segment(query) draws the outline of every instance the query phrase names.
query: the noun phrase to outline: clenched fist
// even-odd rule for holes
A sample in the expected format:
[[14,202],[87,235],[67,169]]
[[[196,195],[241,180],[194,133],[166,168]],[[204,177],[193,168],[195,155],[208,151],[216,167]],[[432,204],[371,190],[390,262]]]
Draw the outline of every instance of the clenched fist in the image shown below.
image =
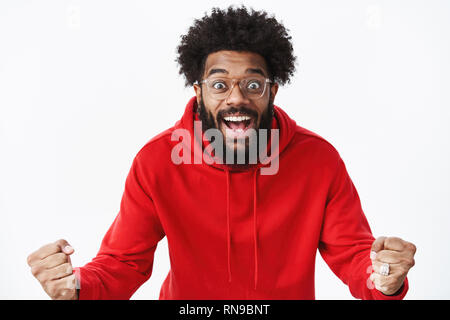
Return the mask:
[[75,276],[73,274],[72,265],[70,260],[70,256],[75,250],[68,244],[66,240],[59,240],[57,241],[46,245],[29,255],[27,259],[28,264],[31,268],[31,272],[39,281],[46,293],[54,300],[78,300]]
[[395,237],[379,237],[372,243],[371,255],[372,265],[374,273],[371,274],[370,279],[374,284],[376,289],[387,295],[393,295],[401,288],[409,270],[414,266],[415,262],[414,257],[416,250],[415,245],[411,243]]

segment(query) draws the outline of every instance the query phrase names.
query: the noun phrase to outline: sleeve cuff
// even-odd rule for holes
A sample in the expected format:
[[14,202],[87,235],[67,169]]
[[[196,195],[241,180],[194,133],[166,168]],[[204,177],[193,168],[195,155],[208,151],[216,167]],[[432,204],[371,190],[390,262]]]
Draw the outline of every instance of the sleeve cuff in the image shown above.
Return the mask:
[[92,285],[92,281],[89,281],[88,276],[85,271],[83,273],[83,268],[77,267],[73,269],[73,274],[75,274],[76,282],[76,288],[78,292],[78,300],[93,300],[97,299],[96,295],[96,291],[94,287]]
[[402,287],[398,293],[394,295],[386,295],[374,288],[372,293],[375,300],[402,300],[406,295],[409,288],[408,278],[406,277],[402,286]]

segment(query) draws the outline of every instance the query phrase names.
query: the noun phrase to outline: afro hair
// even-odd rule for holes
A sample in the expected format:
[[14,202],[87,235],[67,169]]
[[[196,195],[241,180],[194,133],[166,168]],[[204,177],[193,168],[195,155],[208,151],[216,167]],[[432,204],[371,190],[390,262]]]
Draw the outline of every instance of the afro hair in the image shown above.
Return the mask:
[[206,60],[209,54],[222,50],[253,52],[259,54],[265,59],[271,80],[283,85],[290,82],[290,77],[295,73],[295,58],[292,43],[287,29],[272,16],[268,16],[265,11],[256,11],[252,8],[250,12],[243,6],[236,8],[231,6],[224,10],[213,8],[210,15],[205,14],[203,18],[194,20],[194,24],[189,29],[187,34],[181,36],[181,42],[177,48],[178,57],[175,61],[180,65],[179,74],[184,75],[186,88],[196,81],[200,81],[202,77]]

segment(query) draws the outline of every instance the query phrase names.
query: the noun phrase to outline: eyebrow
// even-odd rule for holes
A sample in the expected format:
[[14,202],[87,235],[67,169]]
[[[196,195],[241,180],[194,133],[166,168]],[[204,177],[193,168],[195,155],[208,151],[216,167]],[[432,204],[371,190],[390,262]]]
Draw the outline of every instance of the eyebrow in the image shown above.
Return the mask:
[[229,72],[224,69],[211,69],[207,75],[207,77],[208,77],[216,73],[224,73],[229,74],[227,73]]
[[257,68],[250,68],[246,70],[246,73],[254,73],[259,74],[265,77],[265,75],[263,71],[261,69]]
[[[259,74],[265,77],[265,75],[263,71],[259,68],[249,68],[247,69],[246,69],[245,73],[248,73]],[[215,69],[211,69],[207,75],[207,77],[208,77],[216,73],[223,73],[228,74],[228,71],[224,69],[220,69],[216,68]]]

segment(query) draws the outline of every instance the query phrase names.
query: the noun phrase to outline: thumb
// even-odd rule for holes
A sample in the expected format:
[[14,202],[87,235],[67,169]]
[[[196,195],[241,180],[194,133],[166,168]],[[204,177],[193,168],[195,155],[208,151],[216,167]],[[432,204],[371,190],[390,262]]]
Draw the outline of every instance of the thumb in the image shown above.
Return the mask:
[[60,248],[62,252],[69,255],[73,253],[74,251],[73,247],[65,240],[63,239],[61,239],[55,242]]
[[384,249],[384,242],[387,237],[383,236],[382,237],[378,237],[372,244],[371,251],[371,259],[374,259],[377,252],[378,252]]

